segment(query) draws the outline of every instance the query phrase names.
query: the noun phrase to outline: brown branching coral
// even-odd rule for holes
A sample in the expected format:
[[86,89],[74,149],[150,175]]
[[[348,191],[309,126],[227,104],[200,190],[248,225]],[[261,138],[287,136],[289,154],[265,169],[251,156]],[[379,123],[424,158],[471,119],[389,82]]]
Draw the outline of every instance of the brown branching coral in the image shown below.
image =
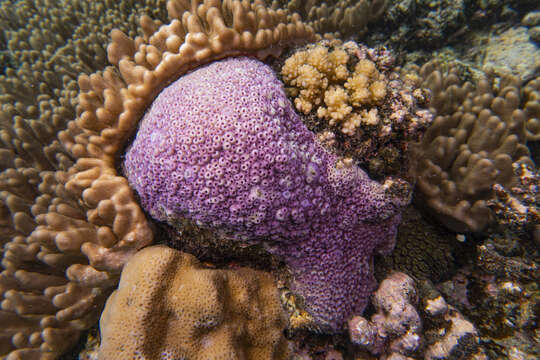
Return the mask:
[[127,359],[144,358],[148,359],[169,358],[203,359],[216,358],[232,359],[237,358],[257,360],[262,359],[287,359],[289,355],[288,343],[283,334],[287,319],[281,305],[275,283],[270,274],[246,268],[224,270],[204,268],[194,256],[163,246],[152,246],[139,251],[125,266],[118,289],[109,298],[100,322],[102,341],[98,359]]
[[367,30],[367,26],[381,17],[390,2],[386,0],[362,0],[358,1],[346,0],[333,0],[329,1],[313,0],[308,1],[294,0],[289,1],[277,0],[272,1],[274,7],[286,7],[289,11],[299,13],[306,22],[313,27],[315,31],[322,34],[327,33],[335,33],[341,35],[352,35],[359,36],[364,34]]
[[522,88],[522,96],[524,101],[523,108],[524,111],[527,116],[526,129],[527,139],[530,141],[540,141],[540,77],[536,77],[525,84]]
[[525,125],[527,121],[527,115],[520,107],[520,91],[513,81],[502,79],[498,90],[494,90],[494,81],[484,77],[475,84],[461,81],[457,64],[450,64],[445,70],[440,62],[434,60],[424,65],[419,71],[422,86],[432,91],[430,109],[435,115],[435,119],[415,151],[418,162],[416,169],[418,190],[417,194],[420,201],[435,211],[437,218],[451,229],[459,232],[468,231],[481,231],[492,219],[492,213],[485,202],[493,197],[493,185],[498,184],[507,187],[515,183],[512,164],[517,162],[532,164],[526,144]]
[[[125,31],[136,34],[134,20],[138,11],[153,12],[150,7],[126,1],[105,6],[105,2],[87,2],[18,1],[3,2],[0,8],[0,23],[5,32],[5,47],[11,54],[9,66],[0,77],[0,151],[1,155],[0,194],[2,269],[0,276],[1,309],[0,322],[5,325],[0,332],[0,355],[15,359],[53,358],[76,342],[81,332],[93,324],[99,316],[101,306],[119,273],[121,266],[130,253],[152,238],[140,210],[129,205],[134,201],[129,191],[103,200],[104,193],[97,194],[92,191],[110,185],[98,181],[81,197],[82,190],[74,188],[70,178],[75,171],[69,169],[75,161],[57,139],[57,135],[76,114],[77,75],[96,70],[105,65],[106,53],[100,42],[106,42],[107,34],[117,21]],[[96,213],[108,203],[110,217],[103,219]],[[118,177],[116,183],[125,181]],[[96,214],[90,221],[91,212]]]
[[[230,55],[248,54],[262,58],[280,52],[283,46],[314,38],[313,31],[287,12],[268,10],[261,2],[219,1],[168,1],[167,8],[171,23],[159,28],[164,18],[163,1],[148,1],[144,6],[127,0],[123,2],[64,3],[61,11],[55,3],[22,1],[2,5],[0,16],[3,27],[15,29],[6,38],[7,45],[17,56],[17,69],[8,69],[0,80],[2,108],[0,115],[0,198],[2,261],[3,270],[0,276],[1,309],[0,322],[10,326],[0,329],[0,355],[9,355],[10,359],[54,358],[68,349],[76,342],[81,332],[96,322],[106,297],[118,280],[123,265],[136,251],[152,241],[152,232],[125,179],[117,174],[115,160],[125,141],[135,129],[138,120],[145,107],[162,88],[178,76],[197,65]],[[154,14],[157,20],[144,15],[140,21],[141,36],[131,39],[138,33],[133,21],[137,13]],[[100,44],[107,44],[106,34],[113,27],[121,28],[111,32],[112,42],[107,51]],[[106,65],[106,60],[115,65],[92,75],[79,75],[100,70]],[[22,25],[28,13],[33,16],[27,29]],[[73,14],[73,19],[67,19],[65,14]],[[18,41],[30,34],[28,41]]]

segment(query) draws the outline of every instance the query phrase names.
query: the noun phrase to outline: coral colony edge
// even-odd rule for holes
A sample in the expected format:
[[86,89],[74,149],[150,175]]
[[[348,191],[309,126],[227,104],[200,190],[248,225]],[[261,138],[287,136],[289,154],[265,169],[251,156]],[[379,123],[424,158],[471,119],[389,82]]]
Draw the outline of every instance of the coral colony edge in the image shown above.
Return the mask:
[[94,1],[10,0],[0,3],[0,192],[0,359],[293,359],[297,360],[364,359],[534,359],[540,357],[540,296],[538,265],[540,261],[540,175],[535,167],[540,147],[540,13],[529,1],[491,2],[393,2],[382,0],[343,1],[151,0]]

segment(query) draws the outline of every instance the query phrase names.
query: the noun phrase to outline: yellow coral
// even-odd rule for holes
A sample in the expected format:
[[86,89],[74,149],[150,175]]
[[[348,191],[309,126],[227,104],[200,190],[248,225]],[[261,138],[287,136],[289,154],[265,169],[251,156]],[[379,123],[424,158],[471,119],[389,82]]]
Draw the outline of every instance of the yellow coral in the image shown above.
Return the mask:
[[386,95],[386,90],[387,84],[383,81],[377,80],[379,81],[375,81],[370,85],[369,90],[371,95],[371,99],[375,102],[378,102],[384,99]]
[[324,97],[324,102],[327,106],[326,110],[325,108],[320,107],[317,114],[321,117],[329,119],[331,125],[335,124],[338,121],[344,120],[347,115],[351,113],[352,107],[347,105],[348,103],[349,96],[343,87],[332,86],[325,92]]
[[[379,104],[386,98],[388,85],[384,76],[378,70],[374,62],[367,59],[358,60],[353,72],[346,68],[351,56],[346,50],[355,51],[339,43],[328,44],[323,42],[296,53],[286,60],[281,72],[285,83],[289,86],[288,93],[292,96],[297,110],[305,114],[315,111],[317,117],[328,121],[329,125],[340,125],[342,133],[352,136],[358,127],[364,124],[374,125],[378,123],[377,112],[370,111],[375,105]],[[332,46],[334,50],[330,51],[328,45]]]

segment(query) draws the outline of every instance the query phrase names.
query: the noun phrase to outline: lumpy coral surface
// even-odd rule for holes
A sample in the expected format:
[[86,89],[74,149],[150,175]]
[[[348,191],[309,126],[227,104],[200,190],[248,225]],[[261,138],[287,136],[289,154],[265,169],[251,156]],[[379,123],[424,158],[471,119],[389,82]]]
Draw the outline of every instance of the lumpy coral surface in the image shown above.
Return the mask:
[[257,243],[264,242],[271,253],[282,258],[293,272],[293,289],[304,297],[307,309],[319,324],[335,330],[341,327],[349,315],[363,311],[375,283],[371,268],[373,253],[388,251],[392,248],[400,211],[406,199],[390,195],[392,187],[373,182],[360,168],[342,161],[322,147],[294,111],[279,81],[268,66],[251,58],[231,58],[208,65],[180,78],[160,93],[142,120],[136,138],[127,150],[123,166],[130,183],[140,195],[142,206],[156,219],[172,223],[185,217],[235,239]]

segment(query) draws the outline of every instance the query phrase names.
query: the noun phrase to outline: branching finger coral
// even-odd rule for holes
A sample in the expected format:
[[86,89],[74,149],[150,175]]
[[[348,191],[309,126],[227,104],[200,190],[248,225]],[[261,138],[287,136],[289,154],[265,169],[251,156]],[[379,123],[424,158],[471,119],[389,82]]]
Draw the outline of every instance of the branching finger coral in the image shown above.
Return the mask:
[[409,142],[417,141],[423,131],[431,122],[431,114],[420,106],[428,99],[421,89],[415,89],[401,80],[399,74],[393,70],[393,58],[385,48],[370,49],[363,45],[352,42],[342,43],[336,40],[319,42],[294,53],[286,60],[281,70],[281,74],[297,110],[306,115],[306,122],[311,129],[323,135],[332,131],[341,141],[336,143],[338,151],[353,158],[373,175],[380,177],[397,174],[402,175],[408,171],[407,151]]
[[443,69],[440,62],[433,61],[424,65],[419,71],[423,87],[429,88],[433,95],[429,107],[436,117],[415,152],[418,162],[416,168],[418,191],[418,198],[421,202],[434,210],[439,220],[453,230],[460,232],[467,231],[481,231],[492,221],[492,213],[485,202],[493,197],[493,185],[498,184],[507,187],[515,183],[512,164],[516,162],[532,164],[526,144],[525,125],[527,121],[527,115],[520,107],[520,90],[511,82],[501,81],[500,90],[494,92],[492,83],[487,77],[474,84],[460,80],[458,68],[451,64],[447,69]]
[[524,100],[523,109],[527,117],[526,128],[527,139],[530,141],[540,141],[540,77],[536,77],[525,84],[522,88],[522,96]]

